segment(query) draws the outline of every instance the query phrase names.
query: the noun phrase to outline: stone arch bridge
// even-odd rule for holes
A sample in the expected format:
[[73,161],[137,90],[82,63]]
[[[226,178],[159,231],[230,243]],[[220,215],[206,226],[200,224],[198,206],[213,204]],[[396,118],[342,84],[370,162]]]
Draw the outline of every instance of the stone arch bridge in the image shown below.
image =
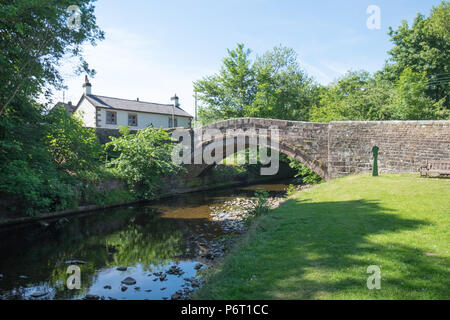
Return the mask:
[[[209,129],[219,130],[224,138],[230,129],[239,130],[244,134],[251,130],[269,129],[273,125],[279,129],[279,140],[278,151],[296,159],[310,168],[326,180],[337,177],[351,174],[372,172],[372,149],[375,145],[379,147],[378,160],[379,173],[398,173],[417,172],[419,167],[429,160],[450,160],[450,121],[342,121],[326,123],[305,122],[255,118],[238,118],[221,121],[198,128],[189,130],[193,139],[194,133],[199,131],[204,132]],[[204,164],[192,164],[188,166],[189,176],[194,177],[199,175],[209,166]],[[203,149],[213,142],[216,136],[199,142]],[[236,136],[234,140],[234,150],[239,151]],[[196,144],[192,139],[191,144]]]

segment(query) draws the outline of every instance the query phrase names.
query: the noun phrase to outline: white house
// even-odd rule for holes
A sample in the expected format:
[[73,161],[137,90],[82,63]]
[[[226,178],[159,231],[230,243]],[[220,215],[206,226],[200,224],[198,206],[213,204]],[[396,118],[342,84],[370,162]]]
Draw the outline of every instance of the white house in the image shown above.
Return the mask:
[[191,127],[192,116],[179,107],[178,98],[175,94],[174,100],[174,104],[162,104],[139,101],[139,99],[135,100],[130,100],[96,95],[92,94],[92,87],[86,75],[85,82],[83,85],[84,93],[75,107],[73,113],[80,114],[86,127],[98,128],[117,129],[121,126],[130,126],[131,131],[145,128],[151,126],[159,128],[184,127]]

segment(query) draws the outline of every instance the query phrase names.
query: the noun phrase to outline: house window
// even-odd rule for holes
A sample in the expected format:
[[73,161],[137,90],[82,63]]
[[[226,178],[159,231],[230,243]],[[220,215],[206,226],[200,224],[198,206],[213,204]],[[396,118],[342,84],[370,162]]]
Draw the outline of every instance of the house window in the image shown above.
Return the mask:
[[[173,127],[172,122],[172,117],[169,117],[169,128],[172,128]],[[178,126],[177,119],[176,117],[174,120],[174,125],[175,123],[174,127],[177,127]]]
[[117,124],[117,113],[115,112],[107,111],[106,114],[106,123],[109,124],[115,124],[113,125]]
[[131,126],[136,126],[138,125],[137,120],[137,114],[128,114],[128,125]]

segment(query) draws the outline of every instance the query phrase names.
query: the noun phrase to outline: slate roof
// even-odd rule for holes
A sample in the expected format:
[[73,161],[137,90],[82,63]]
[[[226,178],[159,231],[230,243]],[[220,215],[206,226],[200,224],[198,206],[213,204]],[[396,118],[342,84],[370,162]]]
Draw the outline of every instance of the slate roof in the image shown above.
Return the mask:
[[73,114],[73,113],[76,108],[76,107],[74,104],[73,106],[71,102],[67,103],[59,102],[54,106],[54,108],[59,106],[63,106],[66,110],[68,114]]
[[[140,101],[108,97],[96,95],[86,95],[87,100],[92,103],[96,107],[98,107],[115,110],[113,109],[121,110],[137,112],[152,113],[157,114],[172,115],[173,105],[169,104],[162,104]],[[187,117],[192,118],[192,116],[185,111],[179,107],[174,107],[174,115],[183,117]]]

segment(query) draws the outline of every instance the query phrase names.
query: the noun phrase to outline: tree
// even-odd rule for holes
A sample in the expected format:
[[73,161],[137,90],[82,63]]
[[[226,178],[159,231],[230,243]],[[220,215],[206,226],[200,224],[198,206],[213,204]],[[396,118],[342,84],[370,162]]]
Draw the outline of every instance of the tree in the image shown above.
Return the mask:
[[307,120],[309,113],[309,109],[316,97],[318,88],[308,76],[301,69],[297,61],[297,57],[293,49],[282,47],[276,47],[271,51],[265,53],[252,62],[250,56],[251,51],[245,49],[243,44],[239,44],[235,50],[228,50],[228,56],[224,58],[219,74],[205,77],[201,80],[194,82],[194,89],[199,95],[199,99],[202,104],[199,111],[202,122],[206,123],[223,119],[242,117],[256,117],[301,120]]
[[181,168],[171,160],[173,146],[170,142],[171,138],[168,132],[163,129],[158,129],[150,127],[140,130],[135,134],[131,134],[129,128],[122,126],[120,130],[123,136],[117,138],[113,138],[106,146],[107,148],[111,147],[115,151],[120,152],[119,157],[111,161],[109,165],[115,167],[127,180],[130,190],[139,197],[145,199],[153,199],[157,197],[156,192],[163,176],[177,172]]
[[439,101],[435,101],[426,95],[428,85],[425,72],[420,73],[414,72],[408,66],[402,73],[399,80],[395,83],[395,94],[390,105],[391,118],[398,120],[413,120],[436,119],[449,119],[450,114],[450,110],[446,110],[443,105],[445,98],[443,98]]
[[403,21],[401,25],[396,30],[389,28],[389,34],[394,46],[389,52],[390,57],[385,67],[377,76],[381,77],[393,82],[398,81],[405,69],[410,68],[412,72],[421,74],[425,73],[428,83],[426,91],[427,96],[437,101],[445,98],[444,105],[450,110],[450,100],[449,96],[450,88],[450,1],[443,1],[440,5],[432,9],[430,16],[427,18],[420,14],[417,15],[412,26],[410,28],[407,21]]
[[310,117],[311,121],[326,122],[337,120],[387,120],[390,118],[389,111],[385,109],[394,93],[388,84],[382,81],[376,81],[367,71],[351,71],[327,87],[321,90],[319,97],[319,102],[312,108]]
[[51,110],[49,114],[45,117],[48,124],[45,133],[45,142],[51,155],[53,160],[57,164],[59,168],[66,170],[71,173],[77,173],[83,170],[94,170],[98,168],[100,154],[102,149],[99,143],[94,129],[84,127],[82,120],[74,115],[69,115],[64,107],[56,107]]
[[428,84],[425,73],[414,73],[410,68],[406,68],[400,76],[399,80],[393,82],[371,76],[368,72],[362,71],[348,73],[321,91],[319,103],[312,108],[310,117],[311,121],[324,122],[346,120],[412,120],[435,119],[448,119],[450,113],[443,107],[444,99],[436,101],[426,95]]
[[[0,9],[0,117],[9,109],[14,108],[25,99],[32,100],[42,93],[49,95],[52,87],[57,88],[62,88],[62,78],[57,68],[62,57],[78,57],[80,61],[78,70],[93,74],[81,55],[81,45],[87,42],[94,44],[105,36],[95,23],[93,0],[62,0],[58,1],[48,0],[35,1],[31,0],[3,0]],[[68,10],[69,6],[79,9],[80,25],[71,28],[70,22],[74,13]]]
[[228,50],[228,56],[223,59],[223,64],[219,73],[215,75],[205,77],[201,80],[194,82],[194,90],[199,94],[198,98],[203,104],[199,111],[199,115],[203,122],[211,122],[217,120],[245,116],[249,107],[254,100],[255,90],[255,84],[254,75],[249,57],[251,50],[245,49],[244,44],[238,44],[237,48],[233,50]]
[[[79,70],[91,71],[82,57],[81,46],[86,42],[94,43],[103,38],[103,34],[95,24],[94,8],[91,0],[63,0],[59,1],[45,0],[40,1],[28,0],[2,0],[0,8],[0,198],[8,200],[7,210],[19,213],[24,212],[31,214],[64,209],[75,206],[77,202],[75,189],[80,183],[75,175],[95,161],[93,135],[66,114],[56,110],[47,115],[47,111],[43,105],[36,102],[38,96],[49,94],[52,87],[57,88],[62,87],[62,80],[58,70],[59,63],[63,57],[76,57],[80,59]],[[66,9],[71,5],[78,6],[80,13],[80,23],[78,28],[71,28],[68,24],[72,13]]]
[[293,49],[279,46],[270,51],[265,53],[260,57],[258,57],[253,66],[256,80],[256,94],[255,99],[252,104],[248,116],[294,120],[308,120],[309,110],[314,101],[317,94],[317,87],[313,82],[299,66],[297,55]]

